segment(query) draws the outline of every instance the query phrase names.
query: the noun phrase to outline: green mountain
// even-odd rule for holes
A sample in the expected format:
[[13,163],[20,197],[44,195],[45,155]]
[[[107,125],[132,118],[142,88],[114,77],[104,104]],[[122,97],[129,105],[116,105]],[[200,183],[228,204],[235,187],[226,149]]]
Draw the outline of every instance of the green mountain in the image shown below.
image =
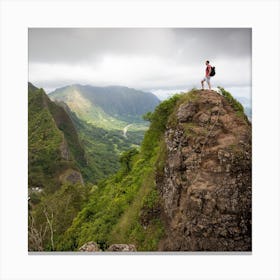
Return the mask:
[[137,90],[125,87],[118,86],[100,87],[76,85],[72,85],[57,89],[49,94],[49,97],[53,100],[65,102],[72,111],[76,113],[77,117],[98,127],[101,127],[106,129],[121,130],[130,123],[132,125],[129,130],[145,130],[147,127],[147,122],[143,121],[142,115],[149,111],[153,111],[160,101],[156,96],[151,93]]
[[[81,119],[73,112],[65,102],[56,100],[51,101],[44,91],[28,83],[28,168],[29,216],[29,251],[53,250],[60,237],[71,224],[73,219],[88,200],[90,192],[96,188],[93,184],[117,172],[120,166],[119,160],[121,153],[133,147],[138,147],[143,139],[144,130],[125,131],[113,129],[109,130],[96,126]],[[141,123],[140,128],[146,129],[147,124]]]
[[34,194],[42,191],[53,192],[58,189],[62,182],[66,180],[74,182],[83,181],[80,169],[86,165],[85,152],[79,140],[74,124],[64,109],[51,101],[43,90],[35,87],[30,82],[28,85],[28,182],[30,193]]
[[244,113],[243,106],[221,87],[221,95],[213,91],[204,91],[194,90],[188,93],[175,95],[157,106],[154,112],[145,116],[151,123],[142,143],[140,151],[132,149],[121,155],[121,169],[114,175],[98,184],[92,193],[88,201],[56,244],[56,250],[67,251],[75,251],[88,242],[96,242],[103,251],[113,244],[132,244],[140,251],[251,251],[251,125]]
[[85,171],[90,169],[86,158],[86,154],[75,127],[74,122],[63,107],[51,101],[42,88],[40,90],[30,83],[28,83],[28,191],[29,195],[28,200],[28,247],[29,251],[54,250],[54,243],[58,236],[62,235],[71,224],[74,218],[87,200],[90,188]]
[[57,89],[48,95],[51,99],[65,109],[75,125],[77,131],[81,142],[86,152],[86,156],[89,168],[82,169],[84,177],[95,183],[101,179],[103,179],[116,172],[120,167],[119,157],[121,153],[133,147],[138,147],[143,139],[145,131],[148,129],[149,122],[143,120],[142,115],[153,110],[160,101],[153,94],[125,87],[116,86],[106,87],[98,87],[77,85],[73,85]]

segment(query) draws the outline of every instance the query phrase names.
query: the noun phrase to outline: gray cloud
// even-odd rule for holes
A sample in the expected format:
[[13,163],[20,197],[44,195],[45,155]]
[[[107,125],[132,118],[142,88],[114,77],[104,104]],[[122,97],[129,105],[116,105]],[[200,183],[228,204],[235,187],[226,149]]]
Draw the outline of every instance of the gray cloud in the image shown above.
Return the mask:
[[229,28],[179,28],[175,29],[151,28],[96,28],[92,29],[50,28],[33,28],[29,30],[29,58],[31,62],[64,62],[68,63],[77,62],[84,62],[97,58],[102,54],[110,53],[130,55],[131,54],[143,54],[169,55],[172,57],[186,61],[193,60],[202,53],[206,57],[216,58],[217,57],[228,56],[232,57],[239,56],[251,56],[251,29]]
[[215,81],[224,86],[249,86],[251,82],[251,29],[247,28],[29,28],[29,77],[30,81],[50,89],[70,83],[87,83],[97,85],[119,84],[139,88],[177,88],[186,85],[194,85],[199,86],[199,81],[204,73],[204,62],[207,58],[216,66],[218,71]]

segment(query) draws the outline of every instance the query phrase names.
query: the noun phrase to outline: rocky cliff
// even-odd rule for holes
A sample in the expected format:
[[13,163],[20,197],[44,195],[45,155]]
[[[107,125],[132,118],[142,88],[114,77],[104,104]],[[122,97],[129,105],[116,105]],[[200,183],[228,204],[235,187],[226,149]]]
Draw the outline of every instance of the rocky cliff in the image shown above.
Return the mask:
[[191,99],[178,105],[170,117],[164,136],[166,151],[165,161],[162,172],[159,172],[156,178],[156,183],[162,201],[161,212],[165,227],[165,235],[159,244],[159,250],[164,251],[251,251],[251,125],[237,102],[226,94],[221,95],[214,91],[193,91]]

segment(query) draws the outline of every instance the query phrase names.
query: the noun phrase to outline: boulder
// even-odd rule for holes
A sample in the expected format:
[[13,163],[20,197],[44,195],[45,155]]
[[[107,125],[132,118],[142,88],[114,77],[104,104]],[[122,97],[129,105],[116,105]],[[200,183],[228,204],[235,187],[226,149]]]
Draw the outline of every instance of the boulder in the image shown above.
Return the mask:
[[136,250],[136,249],[135,245],[131,244],[112,244],[107,250],[107,251],[114,252],[135,252]]
[[98,248],[100,247],[97,245],[98,244],[92,241],[85,243],[84,245],[80,247],[78,251],[83,252],[97,252],[102,251]]

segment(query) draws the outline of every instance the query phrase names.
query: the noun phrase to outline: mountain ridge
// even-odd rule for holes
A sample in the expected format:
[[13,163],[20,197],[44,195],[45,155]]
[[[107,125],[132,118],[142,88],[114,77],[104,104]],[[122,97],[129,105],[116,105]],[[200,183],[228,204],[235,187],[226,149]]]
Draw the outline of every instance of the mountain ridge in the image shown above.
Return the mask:
[[83,184],[83,178],[81,174],[80,168],[86,165],[85,153],[83,148],[80,143],[75,127],[70,118],[63,108],[52,102],[46,94],[43,89],[39,89],[30,83],[28,83],[28,134],[28,169],[29,175],[28,180],[30,190],[36,198],[36,190],[47,190],[51,192],[56,191],[63,182],[68,181],[73,183],[78,182]]
[[63,101],[69,106],[71,110],[77,114],[79,118],[92,123],[97,126],[106,128],[123,130],[122,129],[130,123],[135,123],[140,125],[139,129],[141,129],[141,125],[147,125],[142,118],[143,114],[154,109],[161,101],[156,96],[149,92],[140,91],[135,89],[121,86],[115,86],[99,87],[87,85],[74,84],[76,85],[67,86],[57,89],[49,94],[49,96],[52,100]]

